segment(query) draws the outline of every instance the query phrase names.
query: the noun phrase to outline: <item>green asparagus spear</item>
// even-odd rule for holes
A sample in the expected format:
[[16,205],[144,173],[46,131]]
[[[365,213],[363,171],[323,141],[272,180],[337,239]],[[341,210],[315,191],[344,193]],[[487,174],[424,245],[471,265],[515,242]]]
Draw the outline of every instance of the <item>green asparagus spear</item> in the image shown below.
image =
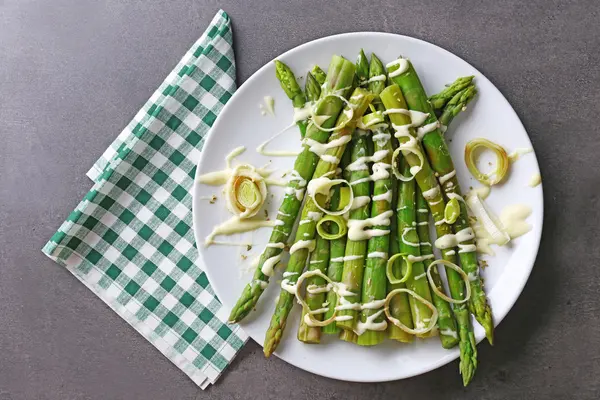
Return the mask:
[[307,75],[305,85],[305,92],[307,100],[311,102],[315,102],[319,99],[321,91],[321,86],[310,72]]
[[[439,185],[432,169],[426,157],[421,160],[417,155],[412,152],[403,150],[404,159],[413,167],[421,167],[415,178],[426,199],[435,222],[436,233],[439,238],[453,233],[451,227],[445,223],[444,215],[445,203]],[[475,340],[471,325],[469,310],[464,304],[455,304],[453,310],[457,323],[459,335],[460,362],[459,367],[465,387],[471,380],[477,367],[477,352]],[[397,84],[391,84],[379,95],[387,110],[404,110],[408,107],[401,91]],[[447,275],[450,292],[453,299],[463,299],[465,295],[465,285],[459,274],[451,269],[447,269]],[[398,128],[411,124],[411,118],[403,112],[394,112],[389,115],[390,121]],[[402,134],[397,134],[400,144],[405,144],[416,140],[416,133],[413,127],[409,127],[408,131],[412,139]],[[445,260],[456,264],[455,250],[451,248],[442,249],[442,255]],[[412,149],[424,155],[424,151],[420,143],[416,142]]]
[[[462,199],[461,192],[455,169],[444,138],[439,128],[439,122],[436,117],[433,109],[426,96],[424,89],[416,72],[409,60],[403,60],[407,68],[403,68],[404,72],[396,75],[399,65],[392,65],[388,72],[393,76],[391,80],[399,86],[405,98],[409,109],[415,111],[427,113],[427,118],[421,132],[423,146],[434,170],[438,174],[441,185],[447,198],[453,198]],[[479,275],[479,270],[474,242],[474,234],[472,239],[463,241],[459,245],[459,254],[462,268],[470,277],[471,297],[469,301],[469,308],[477,320],[484,328],[488,341],[493,345],[493,320],[491,310],[484,291],[482,281]],[[460,201],[460,216],[454,224],[454,232],[468,232],[473,233],[469,225],[466,205],[464,201]]]
[[[307,289],[305,299],[309,309],[303,308],[302,313],[301,320],[298,332],[298,340],[307,343],[311,343],[315,344],[320,342],[321,328],[317,326],[309,326],[306,322],[304,318],[307,313],[312,313],[314,318],[321,321],[324,313],[327,308],[324,304],[325,298],[325,292],[314,293],[310,288],[322,287],[326,282],[322,277],[316,276],[307,279]],[[319,270],[323,273],[327,273],[330,249],[330,242],[317,234],[316,241],[316,246],[315,251],[311,253],[308,270],[311,271]]]
[[[294,174],[288,185],[288,190],[276,218],[283,223],[274,228],[269,240],[270,244],[286,243],[288,239],[298,215],[302,201],[302,196],[298,195],[303,193],[307,183],[312,177],[316,169],[319,156],[310,150],[310,145],[304,141],[302,151],[295,161]],[[329,115],[332,116],[320,124],[324,129],[333,127],[338,116],[342,110],[343,102],[340,98],[327,95],[342,91],[352,84],[355,73],[354,64],[339,56],[333,56],[328,72],[326,84],[316,108],[316,115]],[[277,246],[265,248],[251,283],[247,285],[230,314],[229,321],[233,323],[241,321],[256,305],[268,282],[270,275],[281,257],[282,248]],[[306,134],[306,138],[324,144],[330,136],[329,132],[321,130],[315,124],[310,124]]]
[[[441,342],[443,347],[447,349],[454,347],[458,344],[458,338],[456,322],[452,313],[452,308],[448,302],[432,292],[433,302],[437,309],[439,314],[438,319],[438,328]],[[417,211],[416,215],[417,227],[417,232],[419,236],[421,254],[424,258],[424,265],[426,271],[432,262],[433,254],[433,249],[429,231],[429,211],[427,203],[422,194],[421,190],[417,186]],[[431,274],[435,284],[440,291],[444,293],[444,288],[439,274],[437,268],[432,268]]]
[[461,112],[466,109],[466,105],[470,102],[475,95],[476,91],[475,85],[471,85],[458,93],[448,102],[444,108],[442,113],[439,119],[441,127],[446,127],[442,129],[447,129],[448,126],[453,119],[457,115]]
[[[366,162],[368,156],[372,153],[370,144],[365,131],[357,130],[353,138],[351,158],[351,163],[346,169],[351,184],[353,188],[355,199],[367,199],[368,201],[350,212],[348,224],[369,218],[370,213],[368,205],[371,189],[369,169]],[[349,231],[346,249],[342,278],[342,282],[352,295],[345,296],[341,295],[340,302],[345,301],[352,303],[360,303],[366,252],[368,243],[366,239],[353,238]],[[362,48],[357,58],[355,84],[360,85],[367,82],[369,74],[369,64]],[[358,311],[353,309],[343,309],[337,313],[342,319],[335,324],[346,330],[355,330],[357,324]],[[341,335],[342,340],[355,337],[351,335]]]
[[[275,60],[275,64],[276,76],[279,81],[282,88],[292,102],[294,108],[300,108],[304,107],[307,100],[307,97],[300,87],[292,70],[285,64],[279,60]],[[308,119],[298,121],[296,123],[299,128],[302,138],[306,137],[305,136],[308,123]]]
[[[407,293],[399,293],[390,300],[389,309],[391,315],[402,322],[406,326],[412,329],[414,328],[409,299]],[[414,336],[404,331],[393,324],[388,324],[388,330],[389,338],[398,341],[408,343],[413,341]],[[390,246],[389,255],[390,259],[394,255],[400,253],[398,230],[396,218],[392,218],[390,238]],[[394,276],[400,277],[402,273],[402,259],[396,259],[392,268]],[[387,281],[387,294],[393,290],[406,287],[405,283],[399,283],[393,284]],[[392,204],[397,204],[397,179],[392,179],[393,199]]]
[[[412,272],[409,276],[406,282],[406,287],[425,299],[432,303],[432,298],[430,289],[426,275],[420,252],[420,239],[416,231],[415,194],[415,179],[407,181],[402,181],[398,182],[398,196],[396,214],[398,226],[399,243],[400,251],[409,256],[412,260]],[[429,321],[432,317],[432,311],[424,303],[417,301],[413,296],[409,296],[409,300],[415,329],[423,329],[428,326]],[[403,175],[410,175],[410,166],[403,157],[400,161],[400,170]],[[436,332],[435,329],[418,336],[423,337],[435,336]],[[402,264],[402,277],[407,273],[407,264]]]
[[[330,241],[330,256],[327,274],[330,279],[334,282],[338,282],[342,279],[343,265],[343,259],[345,251],[347,237],[345,235],[341,237]],[[326,299],[326,303],[328,303],[328,310],[324,316],[324,320],[330,319],[335,311],[336,295],[333,291],[328,291]],[[335,186],[330,205],[331,210],[341,210],[340,201],[340,186]],[[339,333],[339,329],[337,326],[335,320],[333,322],[323,327],[322,328],[322,333],[329,334]],[[332,227],[332,234],[338,234],[337,226]],[[340,165],[343,169],[345,166],[343,157]]]
[[322,86],[326,79],[326,73],[317,65],[315,65],[311,71],[311,73],[319,84]]
[[[354,194],[354,204],[360,204],[360,207],[354,207],[350,212],[348,224],[355,223],[368,218],[370,214],[368,204],[370,200],[370,191],[369,170],[365,161],[369,155],[368,151],[367,136],[358,128],[353,136],[351,163],[346,169],[351,171],[350,180]],[[346,243],[343,272],[341,281],[346,289],[347,294],[340,294],[340,306],[343,302],[354,303],[360,303],[364,268],[367,249],[367,240],[354,238],[349,230],[348,239]],[[346,330],[355,330],[358,312],[354,309],[343,309],[338,311],[338,317],[337,326]]]
[[[378,300],[385,299],[387,292],[387,280],[386,273],[389,245],[389,233],[371,237],[368,242],[367,259],[363,278],[362,293],[362,303],[366,304]],[[376,217],[392,210],[392,178],[390,174],[387,178],[380,178],[374,182],[371,209],[371,219]],[[380,162],[387,165],[391,165],[393,149],[389,127],[384,122],[382,113],[382,124],[372,125],[377,127],[372,131],[374,148],[374,154],[384,154]],[[358,337],[358,344],[365,346],[375,345],[382,342],[385,337],[385,331],[368,330]],[[373,53],[369,67],[369,78],[385,75],[385,67]],[[382,309],[365,308],[361,311],[360,318],[361,323],[365,323],[374,314],[381,313]],[[369,81],[369,89],[373,94],[378,95],[386,87],[383,81]],[[390,227],[385,225],[378,225],[371,228],[375,230],[389,231]],[[382,315],[373,320],[377,323],[385,319]],[[377,107],[383,112],[383,106],[379,100]],[[360,58],[366,59],[362,50]],[[375,117],[371,121],[378,121]]]
[[460,77],[451,84],[444,88],[441,92],[431,96],[429,99],[429,101],[434,110],[441,112],[446,105],[453,97],[464,89],[471,85],[473,80],[474,76],[467,76],[463,77]]
[[[337,120],[337,126],[342,127],[334,132],[329,139],[330,146],[319,161],[313,176],[313,180],[335,172],[348,142],[343,140],[353,132],[359,118],[361,118],[374,96],[366,90],[357,88],[349,100],[351,108],[347,106]],[[310,247],[313,246],[316,227],[316,222],[313,215],[318,214],[319,210],[312,198],[308,196],[302,211],[301,221],[307,221],[299,226],[295,237],[294,244],[290,250],[291,256],[286,271],[290,275],[289,280],[290,284],[295,284],[299,274],[303,271]],[[294,295],[282,289],[269,327],[266,333],[264,348],[264,354],[268,357],[274,352],[280,341],[286,325],[287,318],[292,307],[294,299]]]
[[369,77],[369,69],[370,67],[368,59],[364,53],[363,49],[361,49],[357,58],[356,65],[356,74],[358,78],[360,86],[365,86]]

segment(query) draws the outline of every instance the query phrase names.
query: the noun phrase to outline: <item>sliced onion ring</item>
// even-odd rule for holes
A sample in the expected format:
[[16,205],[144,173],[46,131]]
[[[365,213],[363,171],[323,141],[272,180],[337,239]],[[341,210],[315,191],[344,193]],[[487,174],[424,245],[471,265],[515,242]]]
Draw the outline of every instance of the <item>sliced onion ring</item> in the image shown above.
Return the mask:
[[500,246],[507,244],[510,240],[510,237],[494,213],[488,210],[483,202],[477,194],[471,194],[466,198],[466,203],[473,214],[489,234],[491,238],[491,242]]
[[[416,174],[422,170],[425,161],[423,155],[419,150],[414,148],[411,146],[402,147],[401,144],[394,152],[392,156],[392,171],[397,179],[406,182],[410,181],[415,178]],[[402,152],[406,151],[415,154],[419,158],[420,162],[420,166],[410,166],[411,177],[407,177],[400,173],[397,167],[397,157],[402,150]]]
[[[464,158],[468,169],[477,180],[482,183],[489,186],[499,183],[503,180],[507,173],[509,165],[509,161],[508,156],[504,148],[497,144],[483,138],[477,138],[468,142],[465,148]],[[490,174],[483,174],[477,167],[476,163],[477,159],[476,154],[477,154],[476,150],[481,147],[483,147],[494,152],[497,158],[496,167],[494,171]],[[491,175],[495,175],[495,179],[490,179]]]
[[267,197],[267,190],[266,183],[263,177],[257,172],[255,168],[249,165],[239,165],[233,169],[233,171],[226,183],[224,189],[226,196],[227,208],[235,215],[242,219],[250,218],[257,214]]
[[[318,220],[316,227],[318,233],[323,239],[330,240],[334,240],[343,237],[347,232],[347,226],[346,222],[344,218],[338,215],[328,215]],[[326,222],[332,222],[338,226],[338,233],[334,234],[327,232],[322,225]]]
[[454,224],[458,218],[460,214],[460,204],[456,198],[451,198],[446,204],[444,211],[444,219],[447,224]]
[[[307,271],[300,275],[296,281],[295,290],[295,296],[297,300],[302,306],[310,311],[310,309],[308,305],[304,299],[300,294],[300,288],[303,281],[307,278],[314,276],[318,276],[324,279],[328,284],[332,285],[333,291],[336,286],[334,282],[325,274],[318,270],[311,271]],[[336,296],[336,301],[334,307],[334,311],[331,317],[324,321],[316,320],[310,312],[306,313],[304,318],[308,318],[309,322],[307,325],[312,326],[317,326],[322,327],[334,322],[337,315],[337,308],[339,301],[339,296]]]
[[[457,304],[462,304],[466,302],[470,299],[471,295],[470,281],[468,276],[460,267],[453,263],[443,259],[439,259],[434,261],[428,266],[427,270],[427,274],[428,280],[433,291],[436,295],[450,303]],[[465,282],[466,286],[466,291],[465,298],[461,300],[456,300],[449,297],[437,288],[435,284],[431,275],[431,268],[437,265],[441,264],[454,270],[459,273]]]
[[[309,182],[309,186],[308,191],[309,196],[319,210],[326,214],[335,216],[342,215],[349,211],[351,209],[354,196],[351,184],[347,180],[341,179],[329,179],[323,176],[320,178],[314,179]],[[328,195],[329,190],[334,186],[340,184],[346,184],[350,189],[350,194],[348,203],[343,209],[335,211],[328,210],[321,206],[315,198],[316,194],[323,194]],[[326,178],[329,182],[323,183],[323,187],[319,186],[315,189],[314,185],[318,183],[321,178]],[[311,183],[313,187],[311,189]]]
[[[409,279],[412,274],[412,266],[413,262],[409,259],[407,253],[397,253],[388,259],[386,267],[386,274],[389,282],[392,284],[404,283]],[[393,273],[393,267],[395,260],[400,257],[404,258],[403,259],[407,265],[406,271],[402,278],[398,279]]]
[[[350,102],[344,97],[340,95],[331,93],[331,94],[326,95],[321,99],[317,103],[311,110],[312,123],[319,129],[324,132],[332,132],[343,129],[352,119],[354,115],[354,110]],[[315,111],[318,106],[319,102],[323,101],[326,97],[335,97],[341,99],[348,107],[350,111],[350,115],[341,125],[337,125],[332,128],[324,128],[315,120],[319,117],[315,113]]]
[[[434,329],[438,319],[438,312],[433,304],[410,289],[402,288],[392,290],[386,297],[384,305],[384,311],[388,320],[402,330],[413,335],[422,335]],[[428,325],[426,328],[416,329],[409,328],[400,321],[392,316],[389,311],[389,304],[392,298],[400,293],[407,293],[425,305],[432,310],[432,315]]]

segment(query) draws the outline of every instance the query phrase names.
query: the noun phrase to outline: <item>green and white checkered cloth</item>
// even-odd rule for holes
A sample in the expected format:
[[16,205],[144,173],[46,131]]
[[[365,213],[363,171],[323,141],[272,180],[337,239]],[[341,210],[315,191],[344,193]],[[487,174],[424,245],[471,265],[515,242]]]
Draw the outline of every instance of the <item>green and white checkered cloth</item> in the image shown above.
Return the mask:
[[88,173],[96,183],[43,249],[44,253],[71,272],[202,388],[215,381],[247,340],[247,336],[239,327],[226,324],[228,314],[218,300],[200,264],[192,228],[192,188],[197,164],[204,139],[221,110],[236,89],[235,68],[230,19],[225,12],[219,11],[204,34],[185,55],[174,70]]

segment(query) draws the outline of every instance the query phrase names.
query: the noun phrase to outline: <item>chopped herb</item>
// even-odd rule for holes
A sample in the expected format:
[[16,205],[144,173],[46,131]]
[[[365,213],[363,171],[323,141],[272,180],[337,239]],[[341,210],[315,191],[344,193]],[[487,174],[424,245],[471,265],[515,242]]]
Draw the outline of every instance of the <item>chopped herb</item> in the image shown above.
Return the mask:
[[247,245],[246,251],[247,250],[248,251],[252,250],[252,245]]
[[209,201],[210,204],[214,204],[217,200],[217,196],[215,195],[213,195]]
[[242,254],[241,256],[242,260],[246,260],[248,257],[247,256]]

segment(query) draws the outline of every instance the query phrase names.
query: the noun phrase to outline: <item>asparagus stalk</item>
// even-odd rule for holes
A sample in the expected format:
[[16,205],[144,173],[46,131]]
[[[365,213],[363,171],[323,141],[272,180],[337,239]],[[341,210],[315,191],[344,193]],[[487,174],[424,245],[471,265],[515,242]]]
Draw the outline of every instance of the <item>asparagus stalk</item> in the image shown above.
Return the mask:
[[[294,108],[301,108],[305,106],[307,99],[307,97],[300,87],[292,70],[285,64],[279,60],[275,60],[275,66],[276,76],[279,81],[282,88],[292,102]],[[308,119],[305,119],[295,122],[299,128],[302,138],[306,137],[305,136],[308,123]]]
[[[435,222],[436,236],[441,237],[452,233],[451,227],[445,223],[444,215],[445,203],[439,185],[428,160],[424,156],[422,163],[418,156],[412,152],[403,151],[404,158],[411,167],[422,166],[415,178],[426,199]],[[475,340],[471,325],[469,311],[464,304],[455,304],[453,310],[456,319],[459,335],[460,362],[459,367],[465,386],[471,381],[477,366],[477,352]],[[379,95],[387,110],[404,110],[408,107],[401,91],[397,84],[391,84]],[[455,299],[463,299],[465,295],[465,285],[458,273],[451,269],[447,269],[447,276],[451,297]],[[404,113],[390,113],[389,117],[392,124],[399,127],[411,124],[411,118]],[[441,250],[444,259],[456,264],[455,250],[451,248]],[[404,145],[412,139],[403,135],[398,135],[399,142]],[[408,131],[413,140],[417,139],[414,127],[409,127]],[[420,143],[416,142],[414,149],[424,155],[424,151]]]
[[[364,273],[362,291],[362,303],[365,304],[377,300],[385,299],[387,292],[387,283],[386,270],[390,237],[388,233],[368,239],[367,259]],[[392,210],[392,178],[390,174],[387,178],[382,178],[375,181],[373,187],[373,195],[371,205],[371,219]],[[385,154],[381,162],[391,166],[393,150],[390,131],[387,125],[377,124],[380,126],[373,131],[374,154]],[[358,337],[358,344],[365,346],[375,345],[382,342],[385,337],[385,331],[368,330]],[[385,68],[379,59],[373,54],[369,66],[369,78],[385,75]],[[375,80],[369,82],[369,91],[378,96],[385,87],[385,82]],[[360,320],[364,324],[369,317],[377,313],[381,313],[382,309],[365,308],[361,311]],[[389,226],[378,225],[371,229],[389,231]],[[374,319],[374,323],[382,321],[385,317],[381,316]],[[383,112],[383,106],[379,100],[376,107]],[[363,51],[359,57],[366,63]]]
[[[353,295],[341,296],[340,302],[360,303],[366,252],[367,252],[367,240],[361,240],[353,239],[349,233],[346,245],[342,281],[346,288]],[[354,192],[354,198],[366,198],[370,200],[371,185],[369,179],[369,169],[365,161],[371,153],[369,143],[364,131],[358,129],[353,137],[350,164],[345,170]],[[360,85],[368,80],[369,73],[369,64],[362,48],[357,56],[355,85]],[[350,331],[355,329],[358,315],[358,311],[354,309],[343,309],[337,313],[342,319],[336,322],[337,326]],[[350,211],[349,221],[358,221],[368,219],[370,214],[368,202]],[[341,340],[359,341],[356,336],[348,333],[340,336]]]
[[[308,313],[312,313],[315,319],[322,320],[323,315],[327,308],[325,304],[325,292],[314,293],[310,288],[320,287],[326,283],[322,277],[316,276],[307,279],[307,291],[305,297],[308,308],[304,307],[302,311],[301,321],[298,332],[298,339],[303,342],[316,344],[320,342],[321,328],[309,326],[305,323],[304,316]],[[308,270],[312,271],[318,270],[323,273],[327,272],[330,250],[330,242],[317,234],[316,241],[316,246],[315,251],[311,253]]]
[[[421,190],[417,186],[417,192],[416,196],[417,206],[416,220],[417,224],[417,231],[419,238],[421,255],[425,258],[423,262],[426,271],[432,262],[433,254],[433,249],[429,229],[429,211],[427,203],[422,194]],[[443,347],[447,349],[454,347],[458,344],[458,338],[456,322],[452,313],[452,309],[449,303],[434,293],[432,293],[433,298],[433,302],[438,311],[438,326],[440,338]],[[444,288],[439,274],[437,268],[433,268],[431,274],[435,284],[440,291],[444,292]]]
[[[406,326],[410,328],[414,328],[409,299],[407,293],[399,293],[391,299],[389,306],[391,315],[399,320]],[[390,246],[389,255],[390,259],[394,255],[400,253],[397,219],[392,218],[390,238]],[[404,331],[393,324],[388,324],[388,333],[390,338],[402,342],[408,343],[413,341],[414,336]],[[392,268],[395,277],[401,276],[402,270],[402,259],[396,259]],[[391,284],[388,280],[387,285],[387,292],[400,288],[406,288],[405,283],[401,283]],[[392,180],[393,192],[393,204],[397,204],[397,180]]]
[[[341,237],[330,241],[330,256],[327,274],[330,279],[334,282],[338,282],[342,279],[343,265],[343,259],[345,251],[347,237],[345,235]],[[325,314],[324,319],[326,320],[332,317],[332,316],[335,311],[336,295],[333,291],[328,291],[326,299],[326,303],[328,303],[328,310]],[[330,205],[332,210],[340,210],[340,186],[335,186]],[[335,320],[333,322],[323,327],[322,328],[322,333],[329,334],[339,333],[339,329],[337,326]],[[342,168],[345,167],[343,157],[341,163]],[[334,231],[333,233],[338,233]]]
[[[412,272],[409,276],[406,282],[406,287],[419,295],[428,301],[432,303],[432,297],[421,256],[419,243],[420,239],[416,231],[415,188],[415,179],[407,181],[402,181],[398,182],[398,196],[396,214],[398,226],[399,243],[400,251],[413,259],[412,266]],[[415,300],[411,295],[409,298],[411,313],[413,318],[413,324],[416,329],[422,329],[426,327],[432,316],[432,311],[423,303]],[[400,161],[400,169],[402,174],[406,176],[410,174],[410,166],[403,157]],[[437,333],[434,329],[419,337],[425,337],[433,336]],[[402,277],[406,274],[407,264],[402,264]]]
[[470,85],[471,87],[474,76],[466,76],[457,78],[454,82],[446,87],[440,92],[430,97],[429,100],[433,109],[439,112],[441,112],[448,102],[453,99],[455,95],[462,91]]
[[311,102],[315,102],[319,99],[321,91],[321,86],[310,72],[307,75],[305,85],[305,92],[307,100]]
[[[289,275],[289,284],[295,284],[299,275],[303,270],[311,246],[314,242],[316,222],[312,216],[320,211],[310,196],[306,201],[302,213],[301,220],[307,222],[299,225],[293,245],[290,251],[291,256],[285,272]],[[365,90],[357,88],[349,100],[353,113],[347,105],[338,119],[337,124],[341,128],[333,133],[330,138],[329,143],[338,143],[339,139],[347,137],[353,132],[357,122],[362,116],[373,98],[372,94]],[[264,354],[268,357],[274,352],[280,341],[286,325],[287,317],[293,305],[294,295],[286,290],[282,290],[269,327],[266,333],[264,348]],[[320,178],[335,171],[345,150],[347,141],[342,144],[328,148],[319,161],[312,179]]]
[[[302,197],[307,183],[313,176],[319,160],[319,156],[310,150],[309,144],[305,140],[302,152],[296,159],[294,167],[294,175],[288,184],[286,194],[276,218],[283,224],[275,227],[269,240],[269,244],[262,254],[252,281],[245,288],[229,316],[229,321],[233,323],[241,321],[254,308],[267,285],[273,269],[279,261],[283,248],[279,245],[287,242],[299,212],[302,201]],[[321,124],[324,129],[333,127],[338,116],[342,110],[343,102],[340,98],[327,95],[343,91],[353,83],[355,69],[354,64],[339,56],[333,56],[329,67],[327,79],[321,94],[321,98],[316,107],[316,115],[329,115],[332,116]],[[312,123],[306,133],[306,138],[321,143],[325,143],[330,135]]]
[[[444,138],[439,128],[439,122],[436,117],[433,108],[428,100],[419,78],[410,61],[402,60],[407,67],[404,72],[397,75],[392,73],[398,69],[400,65],[392,65],[388,72],[393,76],[391,80],[399,86],[405,98],[409,109],[429,114],[425,122],[426,126],[421,129],[432,127],[435,129],[426,129],[422,134],[422,142],[433,168],[439,177],[441,185],[447,198],[455,198],[462,199],[461,192],[455,169]],[[459,243],[459,253],[462,269],[469,275],[472,295],[469,301],[469,308],[477,320],[484,328],[488,341],[493,345],[493,322],[492,313],[485,294],[482,281],[479,275],[479,270],[474,239],[470,239]],[[460,201],[460,216],[454,224],[455,232],[470,230],[467,208],[464,201]]]
[[[353,303],[360,303],[366,252],[367,252],[367,240],[353,240],[349,232],[348,239],[346,245],[342,278],[342,282],[347,292],[346,296],[339,293],[341,306],[344,302]],[[351,163],[346,169],[351,171],[350,180],[354,193],[355,205],[361,199],[366,198],[370,200],[369,168],[353,170],[353,165],[360,165],[360,160],[369,156],[367,143],[368,139],[360,129],[353,135]],[[346,330],[353,331],[356,325],[358,311],[354,309],[343,309],[338,311],[337,326]],[[348,222],[365,220],[370,216],[368,203],[365,204],[350,211]]]
[[326,73],[317,65],[315,65],[311,71],[311,73],[319,84],[322,86],[326,79]]
[[471,85],[458,93],[448,102],[444,108],[439,120],[440,123],[446,130],[450,123],[458,114],[466,109],[466,105],[472,100],[476,93],[475,85]]

